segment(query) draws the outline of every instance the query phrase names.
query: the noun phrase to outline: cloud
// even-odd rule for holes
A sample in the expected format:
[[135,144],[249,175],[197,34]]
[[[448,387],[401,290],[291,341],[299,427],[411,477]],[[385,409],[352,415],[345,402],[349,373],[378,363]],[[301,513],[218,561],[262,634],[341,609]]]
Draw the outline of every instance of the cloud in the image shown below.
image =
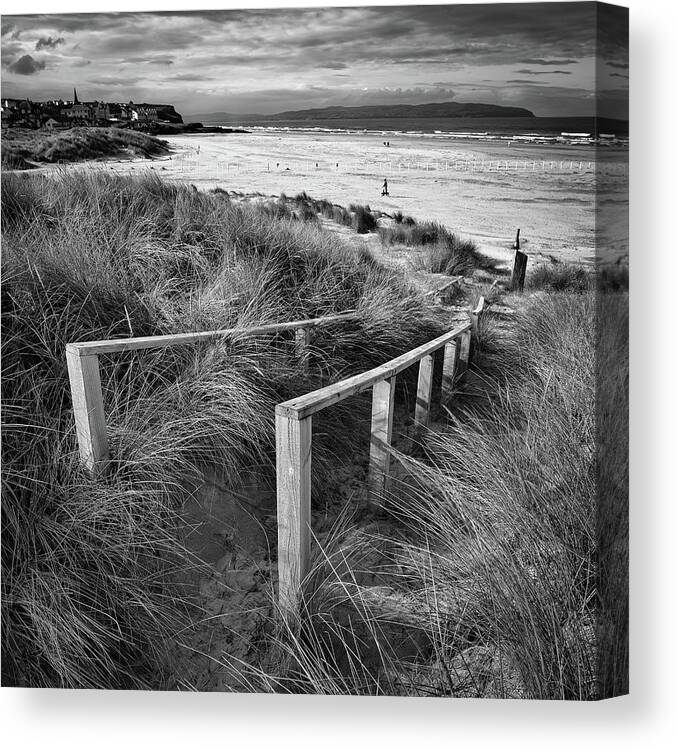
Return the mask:
[[629,76],[624,74],[616,73],[612,73],[611,72],[610,77],[618,77],[629,80]]
[[36,42],[35,49],[39,51],[44,48],[53,49],[59,45],[64,43],[65,41],[63,37],[59,37],[53,38],[51,36],[47,37],[42,37]]
[[628,69],[630,65],[626,62],[621,62],[607,61],[606,64],[610,67],[621,69]]
[[[625,72],[627,14],[610,14],[611,24],[607,32],[596,31],[597,6],[593,3],[536,3],[528,7],[520,4],[472,5],[325,7],[214,11],[48,14],[3,16],[3,72],[32,50],[39,39],[55,46],[42,46],[48,73],[22,79],[22,93],[33,98],[58,96],[64,86],[93,87],[92,96],[103,98],[113,94],[127,99],[172,101],[181,112],[211,111],[270,112],[336,104],[359,104],[376,95],[382,103],[432,101],[455,98],[441,90],[466,92],[477,101],[523,105],[543,115],[581,113],[591,107],[579,91],[593,91],[594,66],[577,64],[590,59],[598,41],[600,58]],[[554,81],[570,81],[576,90],[559,90]],[[13,42],[11,37],[20,33],[29,43]]]
[[521,59],[517,61],[519,64],[538,65],[548,66],[557,65],[565,65],[576,64],[579,60],[571,59],[553,59],[549,60],[541,58],[529,58],[525,59]]
[[145,80],[143,77],[135,77],[123,79],[112,76],[101,76],[103,77],[88,79],[87,83],[104,86],[108,86],[123,87],[135,84]]
[[216,80],[214,77],[197,74],[179,74],[170,77],[169,80],[172,81],[209,81]]
[[7,68],[10,72],[20,75],[33,75],[45,68],[45,62],[36,60],[30,55],[24,55],[16,61],[8,65]]
[[543,71],[535,71],[527,69],[520,69],[515,72],[522,74],[538,76],[542,75],[559,74],[566,75],[570,75],[573,73],[570,71],[559,70]]

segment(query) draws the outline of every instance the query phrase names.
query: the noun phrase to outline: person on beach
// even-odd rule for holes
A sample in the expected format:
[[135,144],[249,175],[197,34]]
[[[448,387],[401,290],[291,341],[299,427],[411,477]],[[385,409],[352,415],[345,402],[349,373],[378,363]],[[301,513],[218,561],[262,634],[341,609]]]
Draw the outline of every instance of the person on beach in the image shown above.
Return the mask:
[[389,195],[388,188],[388,183],[386,178],[385,177],[383,184],[382,192],[381,195],[383,196],[387,196]]

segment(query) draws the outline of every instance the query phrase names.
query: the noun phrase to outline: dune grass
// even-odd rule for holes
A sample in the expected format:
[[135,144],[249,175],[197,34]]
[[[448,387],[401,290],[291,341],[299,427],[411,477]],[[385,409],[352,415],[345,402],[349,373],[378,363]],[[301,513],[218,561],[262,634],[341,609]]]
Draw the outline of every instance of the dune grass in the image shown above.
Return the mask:
[[132,130],[109,127],[79,127],[52,133],[42,131],[19,129],[9,129],[3,134],[2,155],[2,169],[23,169],[30,168],[29,162],[45,162],[49,163],[70,162],[116,156],[141,156],[149,158],[167,153],[169,149],[167,142],[150,135]]
[[[466,398],[443,430],[424,434],[420,458],[399,456],[403,466],[388,505],[389,519],[366,530],[343,518],[318,553],[302,622],[279,633],[277,668],[252,672],[257,689],[294,692],[593,700],[623,693],[627,688],[628,541],[627,510],[628,455],[626,451],[628,340],[628,295],[612,293],[602,302],[590,291],[579,295],[560,293],[532,298],[518,315],[512,336],[483,336],[475,370],[465,387]],[[602,328],[616,331],[614,336],[601,335]],[[601,382],[600,369],[609,373]]]
[[378,228],[383,244],[401,244],[411,247],[422,247],[422,251],[417,260],[417,268],[433,273],[440,273],[450,275],[470,275],[476,268],[489,269],[494,266],[492,260],[482,255],[473,241],[459,237],[437,222],[417,222],[410,217],[404,217],[400,213],[395,215],[395,222],[392,226]]
[[556,262],[556,263],[538,265],[528,274],[526,285],[529,291],[570,292],[578,293],[590,291],[596,291],[602,295],[627,292],[629,288],[629,276],[628,265],[622,263],[614,264],[605,264],[593,269],[578,264]]
[[[3,176],[2,193],[3,540],[2,611],[3,684],[74,687],[155,687],[162,682],[165,646],[189,603],[172,582],[174,569],[196,564],[179,545],[180,499],[201,481],[203,469],[217,466],[235,485],[244,468],[271,477],[274,458],[274,404],[385,360],[439,334],[440,326],[416,290],[402,278],[315,225],[269,215],[265,208],[232,202],[222,193],[208,194],[150,177],[131,178],[74,172],[48,177],[32,174]],[[105,356],[100,360],[113,468],[105,480],[91,480],[79,469],[64,352],[66,342],[233,327],[329,315],[349,310],[357,311],[356,321],[320,329],[312,344],[310,375],[297,359],[291,338],[237,339],[193,347]],[[335,453],[352,447],[352,435],[360,426],[340,406],[314,426],[314,482],[321,484]]]

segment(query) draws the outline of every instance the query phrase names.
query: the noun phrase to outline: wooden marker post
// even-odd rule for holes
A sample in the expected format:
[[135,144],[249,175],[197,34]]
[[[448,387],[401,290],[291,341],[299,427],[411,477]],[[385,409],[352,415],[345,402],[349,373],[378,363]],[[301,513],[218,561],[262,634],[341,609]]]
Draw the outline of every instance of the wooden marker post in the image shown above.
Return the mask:
[[527,255],[519,250],[516,250],[514,260],[510,285],[512,290],[523,291],[528,257]]
[[517,229],[515,244],[514,247],[515,250],[520,250],[520,228]]
[[82,463],[92,476],[101,476],[105,471],[109,460],[109,456],[103,400],[100,378],[98,356],[94,354],[82,355],[79,347],[69,344],[66,348],[66,353],[77,439]]

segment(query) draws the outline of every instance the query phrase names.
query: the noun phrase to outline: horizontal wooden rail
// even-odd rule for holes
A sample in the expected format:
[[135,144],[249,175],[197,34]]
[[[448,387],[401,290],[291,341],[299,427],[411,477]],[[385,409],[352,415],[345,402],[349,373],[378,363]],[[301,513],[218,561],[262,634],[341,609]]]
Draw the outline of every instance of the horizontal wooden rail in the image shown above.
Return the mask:
[[353,311],[337,315],[243,328],[236,328],[179,334],[69,343],[65,346],[78,444],[82,463],[93,476],[104,474],[109,461],[109,452],[98,356],[104,354],[192,344],[216,339],[241,336],[249,337],[295,331],[295,351],[306,367],[311,330],[320,326],[347,321],[358,317]]
[[240,335],[249,337],[258,335],[271,334],[299,329],[305,330],[331,323],[349,320],[356,317],[356,313],[349,312],[337,315],[304,320],[269,324],[246,328],[235,328],[198,332],[118,339],[79,342],[67,344],[67,351],[74,350],[78,352],[80,356],[157,348],[196,343],[217,338],[234,337]]
[[282,403],[276,407],[276,413],[285,416],[302,419],[333,404],[362,391],[382,380],[393,377],[405,369],[421,360],[425,356],[439,349],[471,328],[471,322],[466,322],[441,336],[388,362],[373,369],[345,379],[339,382]]
[[311,555],[310,545],[312,434],[313,413],[372,387],[372,412],[369,466],[367,480],[371,505],[381,505],[387,487],[393,427],[396,375],[419,362],[419,373],[415,411],[415,426],[420,429],[427,424],[431,407],[434,357],[441,349],[443,353],[441,400],[445,401],[452,397],[454,379],[469,367],[472,334],[477,335],[479,319],[486,303],[481,297],[469,320],[435,339],[368,371],[282,403],[276,406],[276,444],[279,602],[282,613],[293,619],[298,615],[303,582],[309,572]]

